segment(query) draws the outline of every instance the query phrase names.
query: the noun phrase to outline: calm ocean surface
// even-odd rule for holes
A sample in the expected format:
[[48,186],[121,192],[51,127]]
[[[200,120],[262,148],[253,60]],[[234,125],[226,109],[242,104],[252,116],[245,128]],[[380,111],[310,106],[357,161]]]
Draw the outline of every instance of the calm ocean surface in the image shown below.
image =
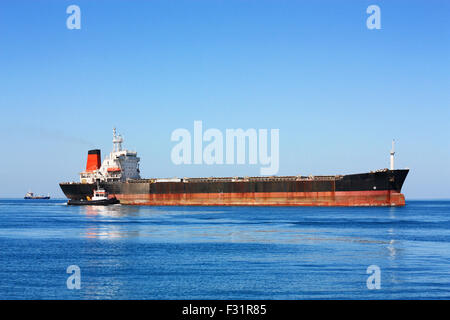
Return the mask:
[[[450,201],[408,201],[405,207],[399,208],[215,207],[143,207],[125,206],[95,207],[73,207],[65,205],[65,200],[4,200],[0,201],[0,299],[450,299]],[[66,268],[71,265],[78,265],[81,271],[81,290],[68,290]],[[372,264],[381,268],[381,290],[369,290],[365,282],[369,276],[365,271]]]

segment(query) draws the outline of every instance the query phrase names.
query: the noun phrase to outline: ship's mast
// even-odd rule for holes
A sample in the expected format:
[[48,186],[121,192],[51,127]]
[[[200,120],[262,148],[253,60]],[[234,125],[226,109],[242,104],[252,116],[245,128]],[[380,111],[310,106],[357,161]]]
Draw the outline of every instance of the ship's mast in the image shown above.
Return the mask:
[[122,149],[122,145],[123,139],[121,135],[116,135],[116,128],[113,128],[113,152],[120,152]]
[[390,170],[394,170],[394,157],[395,151],[394,149],[395,145],[395,141],[393,138],[392,143],[392,148],[390,152]]

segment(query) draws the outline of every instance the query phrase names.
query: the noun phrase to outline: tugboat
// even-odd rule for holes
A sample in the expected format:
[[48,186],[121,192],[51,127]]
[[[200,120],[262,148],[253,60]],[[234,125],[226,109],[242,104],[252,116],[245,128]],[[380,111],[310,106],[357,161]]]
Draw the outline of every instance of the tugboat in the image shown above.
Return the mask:
[[94,194],[92,198],[88,197],[87,197],[86,201],[85,199],[77,200],[69,200],[67,204],[70,205],[98,205],[102,206],[115,204],[119,204],[120,202],[119,200],[114,197],[110,198],[108,198],[108,194],[104,189],[100,189],[97,185],[97,190],[94,190]]
[[34,193],[29,191],[29,193],[28,191],[24,197],[24,199],[43,199],[47,200],[51,198],[50,197],[49,195],[45,196],[35,196]]

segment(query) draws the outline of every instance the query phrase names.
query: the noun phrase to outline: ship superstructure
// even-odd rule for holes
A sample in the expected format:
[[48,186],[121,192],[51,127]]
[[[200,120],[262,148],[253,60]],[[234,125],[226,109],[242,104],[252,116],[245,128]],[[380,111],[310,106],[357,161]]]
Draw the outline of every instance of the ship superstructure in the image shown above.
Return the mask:
[[113,132],[113,150],[103,161],[100,166],[101,153],[99,149],[90,150],[88,153],[88,158],[86,168],[86,170],[80,173],[80,183],[94,183],[98,181],[103,182],[126,181],[130,179],[140,179],[139,163],[140,159],[137,155],[137,152],[128,150],[122,148],[123,138],[122,136],[116,134],[116,130],[114,127]]

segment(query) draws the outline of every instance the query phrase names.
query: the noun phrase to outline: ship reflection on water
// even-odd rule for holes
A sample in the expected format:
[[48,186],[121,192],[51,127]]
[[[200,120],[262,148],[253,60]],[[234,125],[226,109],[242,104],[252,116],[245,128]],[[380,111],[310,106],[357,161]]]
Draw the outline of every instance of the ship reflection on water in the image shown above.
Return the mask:
[[120,205],[113,205],[109,206],[89,206],[79,207],[85,209],[85,211],[86,215],[91,216],[102,216],[119,217],[125,215],[126,211],[123,210]]
[[[395,259],[397,252],[394,228],[387,228],[384,237],[372,237],[368,234],[353,233],[352,223],[348,223],[349,217],[343,214],[342,219],[333,218],[334,222],[330,222],[327,212],[334,212],[329,209],[317,209],[318,213],[312,215],[310,210],[306,211],[297,209],[297,214],[292,214],[295,209],[291,208],[280,208],[275,217],[269,217],[264,214],[265,209],[273,212],[272,208],[262,209],[257,207],[264,215],[258,215],[254,208],[246,208],[200,207],[156,207],[115,205],[111,206],[89,206],[79,207],[80,213],[86,214],[88,224],[83,237],[90,239],[105,239],[110,240],[128,238],[135,238],[145,242],[198,243],[251,243],[288,245],[297,244],[312,245],[324,243],[328,243],[333,246],[350,246],[354,245],[381,246],[389,259]],[[379,208],[379,214],[387,220],[396,221],[396,208]],[[356,221],[356,228],[364,225],[364,220]],[[286,215],[281,212],[288,211]]]
[[80,211],[85,214],[90,222],[84,234],[85,238],[92,239],[107,239],[130,238],[139,237],[139,230],[130,230],[126,225],[122,223],[123,218],[134,215],[139,211],[135,208],[133,211],[133,207],[123,208],[119,205],[114,205],[110,206],[87,206],[79,207]]
[[[396,258],[397,253],[396,242],[394,239],[396,237],[395,233],[395,229],[392,227],[387,230],[387,237],[391,239],[387,248],[389,251],[389,258],[392,260]],[[398,210],[398,208],[392,207],[390,208],[389,209],[389,217],[391,221],[395,222],[396,218],[397,220],[396,213]]]

